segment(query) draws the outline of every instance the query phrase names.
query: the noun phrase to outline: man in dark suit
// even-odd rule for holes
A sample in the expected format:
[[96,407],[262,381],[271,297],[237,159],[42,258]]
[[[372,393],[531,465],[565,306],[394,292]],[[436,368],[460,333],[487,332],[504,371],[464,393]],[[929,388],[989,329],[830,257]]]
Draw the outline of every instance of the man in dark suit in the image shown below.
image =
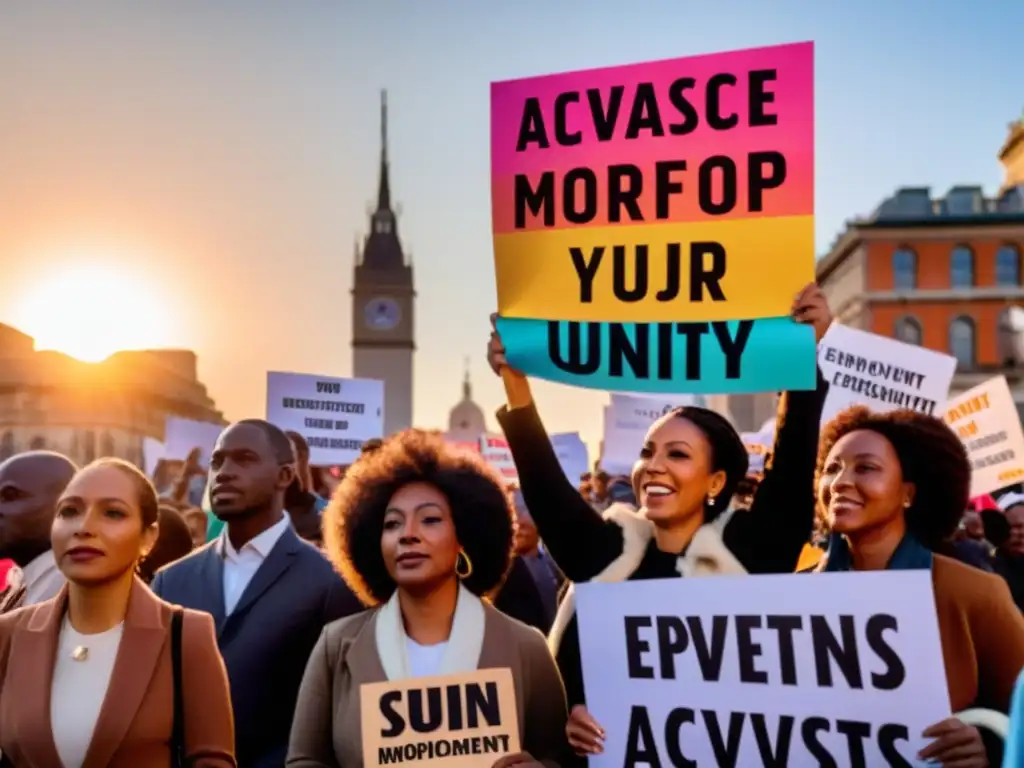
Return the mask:
[[164,600],[210,613],[215,619],[219,644],[231,685],[239,768],[279,768],[284,765],[293,713],[307,660],[325,624],[363,609],[320,552],[296,535],[284,510],[284,494],[296,476],[293,445],[282,431],[265,420],[243,420],[227,428],[218,439],[210,463],[210,497],[214,513],[226,523],[222,536],[158,572],[151,589]]

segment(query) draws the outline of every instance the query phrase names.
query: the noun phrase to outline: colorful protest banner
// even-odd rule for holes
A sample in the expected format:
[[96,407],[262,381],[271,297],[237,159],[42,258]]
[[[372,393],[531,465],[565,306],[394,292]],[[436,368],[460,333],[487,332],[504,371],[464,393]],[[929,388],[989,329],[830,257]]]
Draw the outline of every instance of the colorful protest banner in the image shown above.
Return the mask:
[[[701,392],[728,393],[814,388],[813,333],[789,319],[793,297],[814,278],[814,182],[813,46],[812,42],[492,83],[492,212],[500,330],[511,365],[528,374],[578,386],[645,392]],[[582,332],[592,343],[589,363],[574,362],[557,348],[562,335]],[[762,345],[769,345],[773,365],[746,364]]]
[[296,431],[305,438],[310,448],[310,460],[313,465],[349,465],[360,456],[363,443],[368,439],[383,437],[384,383],[369,379],[350,379],[286,372],[267,372],[267,420],[284,430]]
[[972,465],[971,498],[994,492],[1024,479],[1024,435],[1014,399],[1004,376],[997,376],[947,401],[943,411],[942,418],[959,436],[965,447]]
[[808,389],[816,380],[813,330],[786,318],[706,323],[670,323],[648,324],[578,323],[498,317],[497,325],[510,367],[555,382],[598,389],[653,393],[741,394],[768,391]]
[[926,727],[950,717],[950,704],[930,571],[919,570],[749,576],[742,578],[673,579],[577,584],[576,599],[583,678],[588,710],[607,732],[602,753],[588,758],[592,768],[631,766],[917,766],[916,754],[931,740],[921,736]]
[[503,667],[437,677],[413,678],[362,685],[360,689],[362,739],[365,766],[404,764],[434,768],[482,768],[493,765],[502,755],[520,753],[516,696],[511,671]]

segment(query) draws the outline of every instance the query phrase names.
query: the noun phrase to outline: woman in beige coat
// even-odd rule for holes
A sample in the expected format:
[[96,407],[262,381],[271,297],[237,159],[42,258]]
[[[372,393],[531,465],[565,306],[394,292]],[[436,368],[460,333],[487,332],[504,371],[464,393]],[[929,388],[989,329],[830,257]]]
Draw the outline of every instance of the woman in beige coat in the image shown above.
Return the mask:
[[561,679],[541,633],[495,610],[485,598],[499,588],[512,560],[514,516],[500,480],[478,457],[453,451],[439,437],[410,429],[387,440],[379,450],[365,455],[349,469],[324,516],[324,537],[329,555],[353,591],[372,609],[327,626],[310,659],[300,691],[286,765],[295,768],[360,768],[364,765],[360,689],[365,684],[472,672],[479,669],[509,668],[514,685],[520,753],[509,755],[496,752],[491,763],[502,766],[556,766],[565,746],[566,701]]

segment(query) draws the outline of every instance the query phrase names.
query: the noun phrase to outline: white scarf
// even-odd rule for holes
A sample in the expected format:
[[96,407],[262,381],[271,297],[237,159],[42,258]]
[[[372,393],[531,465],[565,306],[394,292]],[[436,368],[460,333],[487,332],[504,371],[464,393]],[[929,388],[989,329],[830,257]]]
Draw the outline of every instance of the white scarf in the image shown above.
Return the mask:
[[[484,637],[485,613],[481,600],[460,584],[451,631],[438,674],[447,675],[477,670]],[[377,613],[375,625],[375,642],[382,666],[389,682],[410,678],[406,636],[397,589],[390,599]]]

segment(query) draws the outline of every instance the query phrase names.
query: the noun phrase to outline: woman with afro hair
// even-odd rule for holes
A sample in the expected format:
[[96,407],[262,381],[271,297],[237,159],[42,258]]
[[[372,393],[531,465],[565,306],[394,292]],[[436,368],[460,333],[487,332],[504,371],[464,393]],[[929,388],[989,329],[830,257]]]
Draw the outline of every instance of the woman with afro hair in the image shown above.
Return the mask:
[[521,754],[495,758],[495,765],[555,765],[565,743],[566,703],[561,679],[541,633],[493,609],[488,600],[501,586],[511,563],[514,533],[514,513],[501,479],[477,456],[447,447],[440,436],[410,429],[392,436],[372,452],[365,453],[349,468],[324,513],[324,538],[327,554],[350,587],[370,609],[326,626],[311,657],[301,686],[286,765],[298,768],[360,768],[363,764],[359,689],[363,684],[462,673],[489,668],[510,668],[515,685]]
[[[533,401],[528,379],[509,365],[496,325],[487,352],[492,369],[504,379],[508,406],[497,413],[517,468],[521,489],[547,551],[570,583],[603,582],[753,573],[793,573],[814,521],[813,475],[821,411],[828,386],[819,374],[817,390],[783,393],[780,399],[773,456],[748,510],[734,512],[729,504],[748,467],[748,452],[738,433],[725,417],[709,409],[692,406],[678,408],[652,423],[632,472],[632,486],[640,508],[616,503],[599,514],[565,477]],[[564,596],[548,639],[566,686],[571,711],[568,738],[577,754],[594,754],[602,750],[603,732],[586,710],[574,595],[571,588]],[[810,284],[793,300],[792,316],[820,340],[833,320],[826,300],[818,285]]]
[[[974,707],[1008,713],[1015,680],[1024,665],[1024,621],[1002,579],[937,553],[956,529],[968,501],[972,469],[961,440],[938,418],[906,410],[875,414],[860,406],[840,412],[822,431],[816,476],[819,511],[831,532],[827,554],[815,571],[931,570],[950,701],[954,713]],[[999,744],[985,741],[978,729],[954,717],[926,729],[924,736],[936,738],[921,754],[940,765],[968,768],[998,765]]]

